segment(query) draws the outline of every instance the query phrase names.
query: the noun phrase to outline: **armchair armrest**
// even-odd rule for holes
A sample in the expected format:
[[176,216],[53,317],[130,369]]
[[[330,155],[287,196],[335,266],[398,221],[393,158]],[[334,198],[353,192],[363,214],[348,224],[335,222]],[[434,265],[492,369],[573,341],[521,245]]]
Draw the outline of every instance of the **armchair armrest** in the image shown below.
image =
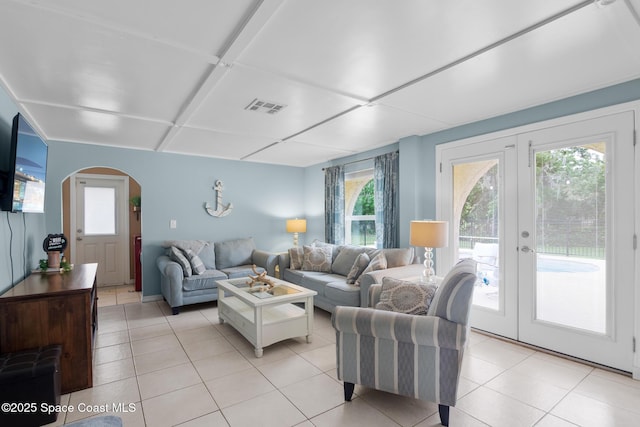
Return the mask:
[[332,324],[338,333],[364,336],[421,346],[444,348],[463,351],[465,345],[468,328],[464,325],[452,322],[436,316],[420,316],[368,308],[337,306],[332,316]]
[[252,263],[256,265],[265,269],[268,275],[274,277],[275,275],[275,268],[278,263],[279,255],[274,253],[270,253],[266,251],[255,249],[252,253]]

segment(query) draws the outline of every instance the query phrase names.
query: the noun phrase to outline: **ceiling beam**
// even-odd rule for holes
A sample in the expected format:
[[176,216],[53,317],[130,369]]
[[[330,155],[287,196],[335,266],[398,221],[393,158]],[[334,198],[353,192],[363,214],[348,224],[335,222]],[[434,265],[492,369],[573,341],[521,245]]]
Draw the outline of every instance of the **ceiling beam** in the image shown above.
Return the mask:
[[221,81],[232,67],[236,59],[253,40],[272,17],[284,2],[284,0],[260,0],[239,25],[220,54],[220,58],[210,70],[208,74],[196,88],[193,93],[185,103],[178,114],[174,122],[174,126],[169,130],[161,142],[157,145],[156,151],[164,151],[169,147],[180,129],[200,107],[204,101]]

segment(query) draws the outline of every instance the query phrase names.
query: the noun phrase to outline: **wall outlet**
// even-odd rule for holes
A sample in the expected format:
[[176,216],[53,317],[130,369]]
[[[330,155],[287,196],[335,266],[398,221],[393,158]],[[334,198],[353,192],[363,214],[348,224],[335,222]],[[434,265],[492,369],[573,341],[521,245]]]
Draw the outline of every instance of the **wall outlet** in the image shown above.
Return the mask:
[[175,219],[171,219],[170,222],[170,228],[173,229],[177,228],[177,221]]

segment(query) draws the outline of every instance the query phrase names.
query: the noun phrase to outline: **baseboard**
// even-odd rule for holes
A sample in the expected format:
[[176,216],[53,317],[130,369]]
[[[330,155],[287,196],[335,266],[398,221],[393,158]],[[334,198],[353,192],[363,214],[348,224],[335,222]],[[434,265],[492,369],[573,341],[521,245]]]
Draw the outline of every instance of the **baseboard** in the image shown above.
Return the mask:
[[150,302],[158,301],[162,301],[162,295],[152,295],[150,296],[144,296],[142,297],[142,301],[143,303]]

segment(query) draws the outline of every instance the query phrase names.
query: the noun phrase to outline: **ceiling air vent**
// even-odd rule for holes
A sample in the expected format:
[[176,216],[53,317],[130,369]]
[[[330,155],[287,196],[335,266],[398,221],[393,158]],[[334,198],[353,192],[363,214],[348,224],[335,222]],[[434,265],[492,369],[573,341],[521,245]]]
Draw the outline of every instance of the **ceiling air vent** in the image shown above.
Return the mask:
[[287,105],[279,104],[274,102],[255,99],[244,109],[246,110],[259,112],[273,115],[283,110]]

